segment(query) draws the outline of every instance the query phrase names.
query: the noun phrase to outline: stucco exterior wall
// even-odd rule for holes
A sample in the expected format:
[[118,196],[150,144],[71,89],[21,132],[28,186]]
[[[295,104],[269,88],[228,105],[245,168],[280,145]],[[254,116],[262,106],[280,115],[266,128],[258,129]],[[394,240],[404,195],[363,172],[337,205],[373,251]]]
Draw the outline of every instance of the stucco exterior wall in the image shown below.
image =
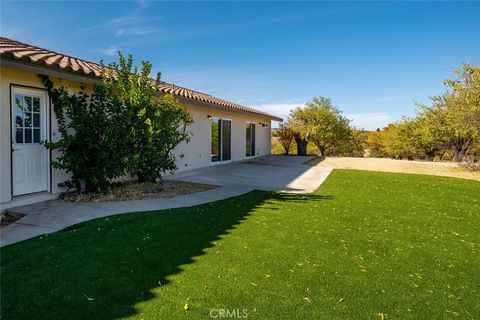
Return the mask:
[[[246,126],[247,122],[255,123],[256,127],[255,134],[255,156],[261,156],[270,154],[271,146],[270,136],[271,132],[270,120],[260,117],[199,106],[190,104],[186,105],[195,122],[188,128],[193,135],[189,143],[183,143],[178,146],[175,151],[175,155],[179,158],[178,165],[180,171],[202,167],[211,165],[211,120],[208,116],[221,118],[231,120],[231,144],[232,148],[231,153],[231,161],[239,161],[247,159],[246,154]],[[260,123],[268,124],[268,127],[262,127]],[[179,157],[183,154],[183,158]]]
[[[211,165],[211,120],[208,116],[232,120],[231,135],[231,161],[239,161],[247,159],[245,154],[246,146],[246,123],[251,122],[256,124],[255,137],[255,156],[261,156],[269,154],[271,149],[271,122],[269,118],[243,113],[231,111],[205,105],[193,103],[189,101],[180,101],[188,110],[192,114],[194,123],[187,128],[192,134],[191,142],[179,144],[174,153],[177,157],[179,171],[194,169]],[[11,190],[11,128],[10,124],[11,118],[10,110],[11,106],[10,95],[10,85],[28,86],[33,88],[44,89],[40,77],[35,73],[9,68],[2,66],[0,70],[0,175],[0,204],[12,201]],[[58,183],[69,179],[71,177],[65,171],[51,168],[51,174],[50,193],[55,194],[64,190],[58,187]],[[51,139],[55,141],[59,138],[56,118],[52,105],[47,105],[50,128],[48,133]],[[57,77],[50,76],[50,80],[54,81],[56,86],[63,84],[73,92],[80,90],[80,82],[76,81],[61,79]],[[59,155],[53,150],[50,154],[50,158],[54,159]],[[265,128],[259,123],[268,124]]]

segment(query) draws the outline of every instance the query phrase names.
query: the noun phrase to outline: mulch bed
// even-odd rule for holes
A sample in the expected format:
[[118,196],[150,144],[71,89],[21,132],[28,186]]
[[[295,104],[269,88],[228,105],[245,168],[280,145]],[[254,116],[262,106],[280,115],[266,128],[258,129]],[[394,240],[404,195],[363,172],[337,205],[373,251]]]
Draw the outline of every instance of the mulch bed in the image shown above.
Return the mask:
[[10,212],[6,211],[8,212],[3,213],[0,218],[0,228],[3,228],[11,224],[25,216],[25,214]]
[[100,194],[91,193],[69,194],[65,194],[61,197],[66,201],[75,202],[91,202],[114,201],[139,200],[163,198],[167,198],[199,192],[205,191],[218,187],[213,185],[195,183],[171,180],[164,180],[166,181],[156,183],[148,182],[127,182],[115,183],[108,192]]

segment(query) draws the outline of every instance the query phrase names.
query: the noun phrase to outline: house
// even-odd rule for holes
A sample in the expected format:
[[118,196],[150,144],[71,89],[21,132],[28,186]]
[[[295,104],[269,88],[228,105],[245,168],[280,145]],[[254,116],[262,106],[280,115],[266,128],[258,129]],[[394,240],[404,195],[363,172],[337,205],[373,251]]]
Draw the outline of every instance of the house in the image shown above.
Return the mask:
[[[59,138],[55,114],[46,90],[39,75],[48,76],[56,86],[63,84],[71,90],[79,90],[81,84],[88,85],[100,81],[101,65],[13,40],[0,37],[0,170],[0,209],[44,200],[53,198],[63,190],[57,185],[71,177],[65,172],[51,167],[51,160],[57,157],[58,153],[46,149],[40,142],[46,140],[55,140]],[[160,94],[174,94],[193,116],[194,122],[188,129],[193,135],[190,142],[179,145],[175,150],[175,155],[184,155],[178,162],[179,171],[232,162],[269,154],[271,147],[271,120],[282,121],[279,117],[173,84],[162,83],[158,90]]]

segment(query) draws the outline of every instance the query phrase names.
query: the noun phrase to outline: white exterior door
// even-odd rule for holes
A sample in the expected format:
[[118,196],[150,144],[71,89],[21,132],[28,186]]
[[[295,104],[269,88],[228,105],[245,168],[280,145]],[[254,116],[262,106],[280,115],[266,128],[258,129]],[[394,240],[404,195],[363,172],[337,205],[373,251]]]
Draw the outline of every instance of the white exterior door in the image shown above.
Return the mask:
[[12,105],[12,174],[13,196],[38,192],[48,191],[48,156],[47,149],[40,143],[47,139],[47,94],[43,91],[16,87],[12,87],[12,95],[11,99]]

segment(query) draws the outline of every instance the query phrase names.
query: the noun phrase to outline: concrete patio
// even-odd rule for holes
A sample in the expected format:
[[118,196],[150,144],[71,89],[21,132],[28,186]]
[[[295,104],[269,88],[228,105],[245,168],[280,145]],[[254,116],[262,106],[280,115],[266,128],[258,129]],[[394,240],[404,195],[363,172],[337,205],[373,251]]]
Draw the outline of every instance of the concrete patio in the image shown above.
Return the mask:
[[111,215],[132,212],[137,212],[194,206],[240,195],[255,190],[261,190],[300,193],[308,193],[314,191],[328,176],[331,171],[331,168],[321,168],[302,164],[312,158],[308,157],[267,156],[250,160],[188,171],[168,176],[167,179],[187,181],[219,185],[216,189],[170,198],[164,198],[148,200],[117,201],[82,203],[57,200],[44,201],[34,204],[9,209],[8,211],[26,214],[26,216],[12,224],[0,230],[0,246],[4,246],[41,235],[61,230],[69,226],[82,222]]
[[318,168],[312,165],[305,165],[303,164],[315,158],[311,156],[266,156],[245,161],[182,172],[169,176],[168,179],[187,181],[224,186],[227,185],[237,185],[249,187],[251,189],[297,193],[309,193],[318,188],[331,171],[329,168]]

